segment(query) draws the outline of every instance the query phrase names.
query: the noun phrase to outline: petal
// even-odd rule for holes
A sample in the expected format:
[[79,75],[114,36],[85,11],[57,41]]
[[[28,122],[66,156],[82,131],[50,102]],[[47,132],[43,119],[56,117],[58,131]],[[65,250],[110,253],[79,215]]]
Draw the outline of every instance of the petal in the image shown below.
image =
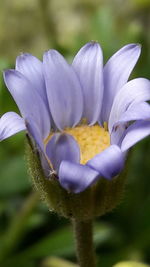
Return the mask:
[[141,50],[141,46],[136,44],[130,44],[125,46],[112,56],[106,64],[104,68],[104,95],[102,111],[102,118],[103,122],[108,121],[110,113],[114,98],[117,93],[121,88],[127,81],[139,57]]
[[77,76],[73,69],[58,52],[54,50],[50,50],[44,54],[43,65],[44,63],[44,72],[46,84],[47,93],[50,109],[55,123],[57,127],[61,130],[67,127],[75,126],[80,120],[82,115],[83,107],[83,98],[80,84]]
[[45,175],[47,178],[49,175],[51,170],[52,170],[48,161],[46,157],[45,152],[43,140],[40,132],[39,129],[34,121],[32,117],[28,117],[26,120],[26,127],[30,138],[31,138],[31,136],[34,141],[36,146],[39,153],[40,158],[42,167]]
[[13,112],[6,112],[0,119],[0,139],[1,141],[21,131],[26,129],[26,127],[24,121],[17,113]]
[[80,80],[81,85],[82,85],[84,100],[84,107],[83,116],[88,119],[88,124],[93,124],[97,121],[99,117],[102,104],[103,94],[103,56],[102,51],[100,45],[96,42],[90,42],[85,45],[85,46],[81,48],[75,57],[72,64]]
[[61,185],[70,192],[79,193],[83,191],[92,184],[99,178],[99,173],[91,168],[85,165],[77,164],[67,161],[62,161],[60,165],[59,172],[59,180]]
[[25,121],[26,123],[26,127],[29,134],[29,136],[31,136],[35,142],[39,150],[43,152],[44,154],[44,144],[41,133],[39,129],[39,128],[35,122],[33,117],[28,117],[28,119],[27,117]]
[[60,164],[63,160],[68,160],[71,162],[73,162],[78,163],[80,160],[80,152],[79,147],[77,143],[74,138],[70,135],[62,133],[57,133],[53,135],[46,146],[46,153],[53,166],[54,169],[58,172]]
[[121,149],[123,152],[127,150],[141,140],[147,136],[150,135],[150,121],[138,121],[136,122],[130,126],[128,128],[124,134],[125,137],[124,138],[121,145]]
[[102,152],[87,162],[87,165],[97,171],[101,175],[109,179],[117,175],[122,169],[124,165],[124,159],[123,154],[119,147],[115,145],[112,145],[106,149]]
[[115,144],[119,146],[120,146],[122,139],[123,136],[124,138],[124,133],[126,129],[128,126],[128,122],[138,120],[146,120],[150,119],[150,106],[148,103],[142,102],[141,103],[135,104],[128,108],[126,112],[124,112],[117,123],[114,124],[111,134],[111,144]]
[[19,72],[15,70],[8,70],[4,72],[4,79],[7,86],[10,92],[18,106],[23,117],[26,118],[32,116],[35,121],[40,129],[42,133],[42,137],[45,138],[49,135],[50,127],[50,121],[49,114],[43,101],[39,94],[36,91],[32,84]]
[[111,141],[111,145],[116,145],[120,147],[120,144],[122,140],[122,136],[124,136],[124,131],[125,133],[126,127],[128,125],[124,124],[120,124],[122,125],[117,125],[115,128],[114,126],[110,136]]
[[109,129],[110,133],[112,129],[113,125],[118,122],[123,114],[125,112],[130,108],[134,105],[140,102],[144,101],[148,101],[150,98],[150,81],[146,79],[142,78],[139,78],[132,80],[125,84],[122,88],[117,94],[114,100],[114,102],[111,111],[109,121]]
[[48,103],[46,93],[46,89],[43,72],[43,65],[41,61],[35,57],[30,54],[26,53],[24,53],[17,57],[16,62],[16,70],[20,72],[29,80],[32,85],[38,92],[44,101],[48,108]]
[[146,120],[150,119],[150,106],[149,104],[145,102],[140,102],[142,103],[138,103],[131,105],[132,106],[128,108],[126,112],[123,113],[117,123],[114,124],[114,127],[116,127],[116,125],[117,125],[128,122],[138,120]]

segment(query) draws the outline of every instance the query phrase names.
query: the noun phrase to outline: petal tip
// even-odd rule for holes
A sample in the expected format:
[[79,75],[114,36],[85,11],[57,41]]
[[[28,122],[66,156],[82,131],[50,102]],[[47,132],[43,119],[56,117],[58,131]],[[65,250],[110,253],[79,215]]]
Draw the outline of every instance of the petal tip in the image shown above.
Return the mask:
[[51,56],[60,54],[57,50],[53,49],[50,49],[44,52],[44,56]]
[[84,45],[81,49],[83,48],[88,49],[100,49],[100,43],[99,45],[98,41],[92,40],[91,41]]
[[3,76],[5,77],[9,74],[13,72],[13,69],[8,69],[3,71]]
[[26,61],[27,59],[28,58],[32,56],[31,54],[24,52],[26,53],[21,52],[23,53],[19,53],[21,54],[17,56],[16,61],[16,68],[19,62],[20,63],[22,61]]
[[9,69],[5,70],[2,72],[3,74],[4,81],[7,86],[7,82],[9,78],[13,75],[15,70],[13,69]]
[[137,53],[137,57],[139,57],[141,52],[142,45],[139,43],[132,43],[126,46],[128,50],[128,47],[131,51],[132,50]]
[[92,40],[88,43],[92,46],[99,46],[99,42],[96,40]]

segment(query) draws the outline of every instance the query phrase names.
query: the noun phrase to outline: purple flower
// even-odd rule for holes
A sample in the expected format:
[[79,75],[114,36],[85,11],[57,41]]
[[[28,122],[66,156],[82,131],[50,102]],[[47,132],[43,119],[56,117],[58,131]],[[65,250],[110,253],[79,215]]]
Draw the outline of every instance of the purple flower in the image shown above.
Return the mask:
[[15,70],[7,70],[4,74],[5,83],[18,106],[21,113],[22,117],[13,112],[9,112],[3,115],[0,120],[0,141],[22,130],[27,129],[28,133],[35,141],[38,149],[41,156],[41,160],[45,173],[55,172],[61,185],[68,190],[77,193],[81,192],[91,185],[101,177],[110,179],[120,173],[124,166],[125,158],[130,147],[131,147],[139,141],[150,134],[150,106],[146,101],[150,100],[150,81],[143,78],[137,78],[128,82],[129,76],[139,57],[141,49],[139,45],[133,44],[126,45],[111,57],[103,68],[103,57],[101,48],[97,42],[90,42],[80,49],[70,66],[61,55],[56,50],[50,50],[44,53],[43,62],[29,54],[22,54],[17,58]]

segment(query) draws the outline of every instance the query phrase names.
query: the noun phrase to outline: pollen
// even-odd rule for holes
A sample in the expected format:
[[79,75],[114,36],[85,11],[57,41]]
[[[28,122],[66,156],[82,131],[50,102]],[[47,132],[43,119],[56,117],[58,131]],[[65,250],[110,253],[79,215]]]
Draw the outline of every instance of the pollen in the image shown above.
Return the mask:
[[98,125],[91,126],[85,125],[81,125],[74,128],[68,128],[64,131],[67,133],[73,136],[77,142],[80,148],[81,157],[80,162],[82,164],[87,164],[85,163],[96,155],[104,150],[108,147],[110,146],[110,137],[108,131]]
[[[74,138],[77,142],[80,148],[80,163],[82,164],[86,164],[88,160],[89,160],[110,146],[110,136],[107,130],[107,127],[100,127],[99,125],[89,126],[85,124],[83,124],[73,128],[67,128],[61,133],[65,133],[70,135],[74,137]],[[44,140],[44,144],[46,145],[51,138],[55,133],[54,132],[50,134],[46,140]]]

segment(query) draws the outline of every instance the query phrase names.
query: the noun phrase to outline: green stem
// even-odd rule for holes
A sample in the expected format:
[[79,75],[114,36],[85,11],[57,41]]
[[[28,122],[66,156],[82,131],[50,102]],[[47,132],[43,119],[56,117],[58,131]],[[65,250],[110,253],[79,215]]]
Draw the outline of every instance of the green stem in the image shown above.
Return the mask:
[[93,234],[92,221],[78,221],[74,219],[73,220],[73,225],[76,242],[76,246],[77,256],[79,262],[79,266],[82,267],[95,267],[96,265],[95,260],[95,256],[93,244]]

